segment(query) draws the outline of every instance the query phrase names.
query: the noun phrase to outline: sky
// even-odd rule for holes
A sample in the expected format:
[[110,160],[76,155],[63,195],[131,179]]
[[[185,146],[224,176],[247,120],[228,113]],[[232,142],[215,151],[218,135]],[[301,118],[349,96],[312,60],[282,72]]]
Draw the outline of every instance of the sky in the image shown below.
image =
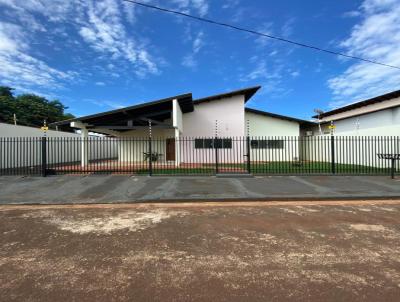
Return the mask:
[[[262,89],[247,103],[248,107],[310,120],[314,109],[330,110],[337,107],[395,90],[400,89],[400,70],[347,59],[236,31],[140,7],[118,0],[0,0],[0,84],[15,88],[17,93],[34,93],[59,100],[69,107],[67,111],[79,116],[105,111],[190,92],[197,98],[261,84]],[[338,0],[332,1],[260,0],[142,0],[140,1],[256,30],[265,33],[400,67],[400,0]]]

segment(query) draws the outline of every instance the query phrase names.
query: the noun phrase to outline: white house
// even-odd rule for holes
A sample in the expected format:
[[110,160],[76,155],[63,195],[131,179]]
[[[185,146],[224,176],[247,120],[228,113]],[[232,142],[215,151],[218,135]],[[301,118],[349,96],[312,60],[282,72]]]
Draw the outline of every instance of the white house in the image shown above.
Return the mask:
[[[306,126],[311,127],[314,123],[307,121],[244,107],[248,100],[261,88],[257,86],[244,89],[193,100],[191,93],[180,95],[124,108],[77,118],[52,124],[60,129],[64,127],[70,127],[81,130],[82,137],[86,138],[89,131],[110,135],[119,138],[119,160],[124,162],[143,161],[148,142],[147,139],[150,135],[154,140],[152,152],[156,152],[161,155],[165,161],[173,161],[178,165],[182,163],[192,163],[208,161],[213,163],[218,156],[222,162],[244,161],[247,148],[244,137],[251,136],[251,147],[254,153],[261,154],[260,149],[267,151],[276,150],[286,157],[291,159],[298,156],[298,149],[291,147],[288,151],[282,137],[287,136],[300,136],[300,127]],[[81,164],[85,165],[87,161],[83,155]],[[86,146],[82,146],[82,153],[85,153]]]
[[[303,145],[302,159],[312,161],[331,160],[330,152],[331,148],[330,141],[323,138],[332,134],[335,138],[336,162],[343,164],[351,164],[366,165],[376,167],[386,167],[390,162],[378,158],[378,154],[400,154],[400,90],[379,96],[358,102],[313,116],[321,124],[306,125],[302,132],[308,136]],[[330,130],[329,125],[333,125]]]
[[[332,122],[335,126],[334,135],[347,136],[400,136],[400,90],[379,96],[342,107],[316,115],[314,119],[320,119],[322,134],[330,134],[328,127]],[[314,126],[309,129],[315,135],[321,134],[318,128]]]

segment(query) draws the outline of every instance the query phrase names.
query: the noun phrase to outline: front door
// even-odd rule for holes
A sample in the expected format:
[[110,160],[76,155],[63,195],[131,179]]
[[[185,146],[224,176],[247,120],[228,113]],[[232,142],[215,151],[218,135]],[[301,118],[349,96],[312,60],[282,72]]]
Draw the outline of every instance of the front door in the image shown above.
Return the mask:
[[175,161],[175,140],[174,138],[170,138],[166,140],[166,160],[169,161]]

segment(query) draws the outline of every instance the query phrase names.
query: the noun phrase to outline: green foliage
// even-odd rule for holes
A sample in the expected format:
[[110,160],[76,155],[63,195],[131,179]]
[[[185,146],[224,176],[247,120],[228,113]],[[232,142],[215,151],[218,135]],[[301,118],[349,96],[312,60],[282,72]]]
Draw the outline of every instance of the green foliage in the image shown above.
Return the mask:
[[58,100],[50,101],[43,97],[32,94],[22,94],[15,97],[12,92],[13,89],[9,87],[0,86],[0,122],[13,123],[13,115],[16,114],[18,124],[23,125],[37,127],[42,126],[45,119],[49,123],[50,123],[75,117],[73,115],[65,112],[67,108]]

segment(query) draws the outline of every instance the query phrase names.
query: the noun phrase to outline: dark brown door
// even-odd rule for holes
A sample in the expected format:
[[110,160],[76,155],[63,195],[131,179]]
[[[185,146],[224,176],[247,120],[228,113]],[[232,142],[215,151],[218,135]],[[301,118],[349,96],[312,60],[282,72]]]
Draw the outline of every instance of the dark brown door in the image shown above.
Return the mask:
[[174,138],[170,138],[166,140],[166,160],[169,161],[174,161],[175,159],[175,140]]

